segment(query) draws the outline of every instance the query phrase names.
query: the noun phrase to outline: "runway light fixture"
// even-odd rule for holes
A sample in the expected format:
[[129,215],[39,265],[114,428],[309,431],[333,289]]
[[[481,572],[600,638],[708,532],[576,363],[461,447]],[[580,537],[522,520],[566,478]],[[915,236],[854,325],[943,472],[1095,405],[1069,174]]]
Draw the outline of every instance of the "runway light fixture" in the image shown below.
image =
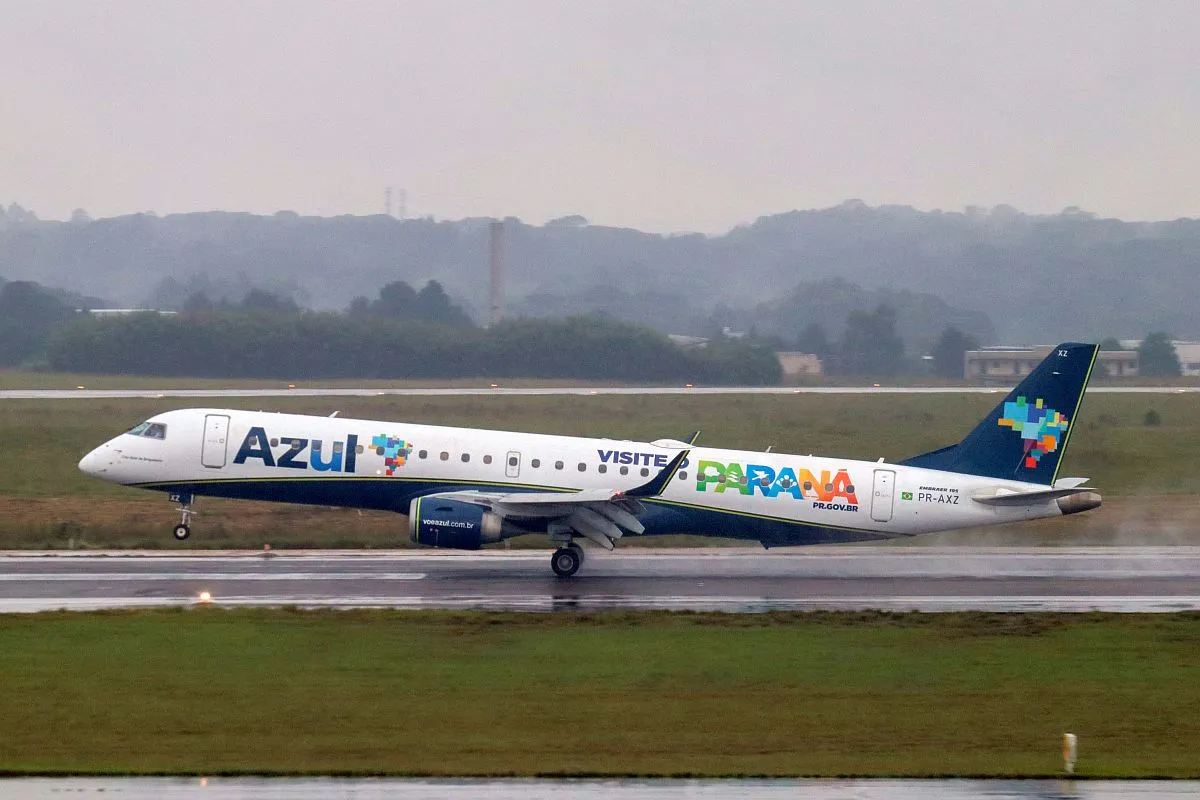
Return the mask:
[[1062,745],[1063,749],[1064,769],[1067,774],[1074,774],[1077,757],[1077,736],[1072,733],[1064,733]]
[[212,594],[207,590],[199,592],[198,599],[200,603],[212,603]]

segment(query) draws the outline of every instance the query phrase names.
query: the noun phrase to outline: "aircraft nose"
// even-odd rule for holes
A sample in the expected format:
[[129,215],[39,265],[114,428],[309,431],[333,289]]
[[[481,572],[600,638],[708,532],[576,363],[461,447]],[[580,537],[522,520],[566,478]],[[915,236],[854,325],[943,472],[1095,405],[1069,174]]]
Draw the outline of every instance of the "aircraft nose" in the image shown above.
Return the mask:
[[103,474],[107,469],[110,462],[107,444],[96,448],[83,457],[78,464],[78,468],[84,473],[91,476],[98,476]]

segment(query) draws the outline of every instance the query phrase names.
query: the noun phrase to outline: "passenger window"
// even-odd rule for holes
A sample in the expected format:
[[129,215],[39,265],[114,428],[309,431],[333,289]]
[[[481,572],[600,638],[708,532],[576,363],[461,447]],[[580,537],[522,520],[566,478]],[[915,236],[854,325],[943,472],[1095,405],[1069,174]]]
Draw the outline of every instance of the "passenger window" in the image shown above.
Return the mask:
[[508,464],[510,467],[514,467],[518,466],[519,460],[516,456],[510,456],[508,459]]
[[687,472],[685,471],[681,471],[677,473],[678,478],[683,481],[687,481]]
[[419,451],[418,455],[420,459],[426,459],[428,455],[428,451],[423,449]]
[[344,444],[339,441],[335,441],[333,447],[333,451],[335,454],[339,454],[343,452],[344,448]]
[[484,464],[491,464],[493,459],[491,455],[485,455],[482,460]]
[[535,458],[530,461],[532,468],[540,468],[540,459]]
[[556,461],[555,464],[555,469],[558,470],[562,470],[564,467],[564,463],[561,461]]
[[447,461],[449,457],[449,453],[445,451],[443,451],[440,455],[440,460],[445,461]]
[[578,464],[578,471],[581,472],[585,472],[586,470],[586,464],[582,462]]
[[467,464],[470,460],[470,455],[466,453],[463,453],[461,457],[462,462]]
[[270,439],[270,445],[273,449],[274,448],[279,446],[279,439],[274,437]]
[[628,466],[621,466],[620,469],[620,474],[623,475],[627,475],[629,470],[628,471]]
[[598,472],[602,473],[606,473],[607,469],[607,465],[605,464],[600,464],[597,469],[598,469]]
[[641,474],[644,478],[645,477],[649,476],[649,469],[645,467],[644,466],[641,470]]

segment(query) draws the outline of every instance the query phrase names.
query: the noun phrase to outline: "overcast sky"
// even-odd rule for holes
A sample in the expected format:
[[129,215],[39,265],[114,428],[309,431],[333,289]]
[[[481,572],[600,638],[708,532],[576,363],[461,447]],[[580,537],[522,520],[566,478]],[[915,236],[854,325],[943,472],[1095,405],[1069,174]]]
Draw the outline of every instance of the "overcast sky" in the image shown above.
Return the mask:
[[407,189],[409,216],[516,216],[534,224],[579,213],[594,222],[653,230],[720,232],[764,214],[834,205],[848,198],[949,210],[1006,203],[1029,212],[1056,212],[1069,205],[1133,220],[1200,215],[1200,2],[1151,2],[928,2],[694,2],[518,2],[106,1],[0,0],[0,203],[17,202],[47,218],[64,218],[77,206],[98,217],[153,209],[160,214],[213,209],[329,215],[381,213],[386,185]]

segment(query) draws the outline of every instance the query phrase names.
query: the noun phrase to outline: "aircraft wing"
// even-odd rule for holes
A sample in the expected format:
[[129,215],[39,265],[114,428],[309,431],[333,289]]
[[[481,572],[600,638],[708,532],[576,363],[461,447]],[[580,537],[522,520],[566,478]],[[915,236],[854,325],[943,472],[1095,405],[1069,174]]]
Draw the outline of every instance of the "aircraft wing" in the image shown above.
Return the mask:
[[584,537],[609,550],[613,549],[615,541],[626,533],[641,534],[645,529],[636,517],[646,510],[638,498],[650,498],[662,493],[680,467],[689,451],[681,450],[666,467],[644,484],[629,490],[603,489],[588,489],[575,492],[486,492],[473,490],[442,493],[431,496],[477,505],[515,522],[544,521],[549,535],[576,535]]

